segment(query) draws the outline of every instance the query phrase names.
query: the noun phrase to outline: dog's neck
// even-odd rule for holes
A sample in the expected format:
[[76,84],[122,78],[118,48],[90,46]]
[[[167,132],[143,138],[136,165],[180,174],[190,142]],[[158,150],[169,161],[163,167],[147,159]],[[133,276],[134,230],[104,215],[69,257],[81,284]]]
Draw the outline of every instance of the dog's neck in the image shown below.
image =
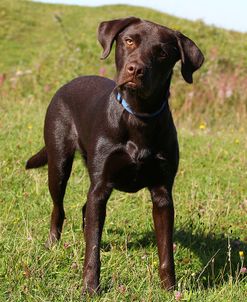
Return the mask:
[[168,100],[170,93],[170,86],[172,74],[170,74],[164,85],[160,86],[160,88],[155,91],[152,95],[147,98],[143,97],[137,93],[133,90],[126,89],[120,90],[117,96],[119,102],[121,102],[120,95],[123,101],[126,102],[133,113],[135,115],[138,117],[138,115],[142,116],[143,115],[152,118],[157,116],[163,112],[168,106]]

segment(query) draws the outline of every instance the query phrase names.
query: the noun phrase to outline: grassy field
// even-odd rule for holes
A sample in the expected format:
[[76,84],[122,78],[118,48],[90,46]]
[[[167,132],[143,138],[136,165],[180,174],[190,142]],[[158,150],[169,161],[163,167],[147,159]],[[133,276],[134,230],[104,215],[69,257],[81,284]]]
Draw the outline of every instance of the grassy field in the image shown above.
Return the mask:
[[[181,155],[180,168],[176,180],[174,191],[176,214],[174,241],[177,287],[183,301],[246,301],[247,275],[240,272],[241,266],[247,266],[247,259],[239,258],[239,250],[247,254],[247,139],[246,135],[247,89],[246,73],[247,69],[247,35],[206,26],[200,21],[194,23],[146,9],[125,6],[93,8],[41,4],[22,1],[2,0],[0,6],[0,150],[0,301],[80,301],[82,282],[82,266],[84,254],[84,242],[81,229],[81,208],[85,201],[89,183],[86,170],[82,166],[80,155],[76,157],[65,200],[66,221],[61,242],[51,250],[45,250],[44,243],[48,234],[51,209],[52,205],[47,186],[47,167],[26,172],[24,168],[26,160],[43,145],[43,122],[46,109],[51,97],[59,86],[80,74],[104,74],[111,79],[114,75],[114,55],[105,61],[99,61],[101,50],[96,40],[96,29],[100,21],[125,16],[134,15],[160,23],[181,31],[196,41],[205,54],[206,59],[205,66],[195,75],[195,84],[191,86],[182,81],[177,65],[173,82],[171,103],[178,128]],[[167,293],[160,289],[158,274],[158,260],[151,216],[151,204],[148,192],[144,190],[132,195],[114,192],[108,203],[107,215],[102,244],[101,294],[92,299],[85,297],[85,301],[176,301],[175,293]]]

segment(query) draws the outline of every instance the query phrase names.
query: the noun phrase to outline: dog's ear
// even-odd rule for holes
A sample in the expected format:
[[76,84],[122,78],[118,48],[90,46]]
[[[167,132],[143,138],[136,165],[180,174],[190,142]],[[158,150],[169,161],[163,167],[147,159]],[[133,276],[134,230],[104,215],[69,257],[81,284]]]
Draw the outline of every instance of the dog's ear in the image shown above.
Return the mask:
[[189,83],[193,83],[193,78],[192,76],[193,72],[200,68],[203,63],[204,59],[204,57],[201,51],[193,41],[181,33],[177,31],[175,33],[180,53],[181,61],[181,72],[183,77],[185,81]]
[[107,21],[100,23],[98,30],[98,39],[103,48],[103,53],[101,57],[101,59],[105,59],[110,53],[112,46],[113,43],[116,38],[117,35],[125,28],[131,24],[141,20],[138,18],[133,17],[129,17],[127,18],[119,19],[108,21]]

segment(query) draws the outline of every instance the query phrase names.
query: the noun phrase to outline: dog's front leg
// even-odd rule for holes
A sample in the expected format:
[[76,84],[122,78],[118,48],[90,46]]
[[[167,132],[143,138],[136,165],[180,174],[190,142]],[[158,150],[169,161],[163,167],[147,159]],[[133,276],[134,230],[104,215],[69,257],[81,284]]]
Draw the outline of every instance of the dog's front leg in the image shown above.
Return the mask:
[[157,243],[158,248],[159,262],[159,272],[162,284],[162,286],[169,290],[174,288],[175,282],[175,271],[174,267],[173,246],[173,236],[174,214],[174,210],[172,196],[171,191],[167,190],[165,186],[161,186],[150,189],[153,205],[153,215],[154,225]]
[[112,190],[105,185],[91,185],[89,190],[88,195],[86,210],[85,228],[84,230],[85,234],[86,248],[84,261],[83,278],[83,293],[87,293],[92,294],[96,293],[99,288],[100,268],[100,244],[102,233],[106,212],[106,204]]

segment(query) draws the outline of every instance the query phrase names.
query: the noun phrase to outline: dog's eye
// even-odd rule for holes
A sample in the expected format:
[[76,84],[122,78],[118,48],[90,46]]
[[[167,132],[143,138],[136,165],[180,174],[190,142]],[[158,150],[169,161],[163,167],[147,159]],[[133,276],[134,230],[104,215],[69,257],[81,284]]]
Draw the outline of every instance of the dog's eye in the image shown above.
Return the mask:
[[166,58],[168,56],[167,51],[163,48],[161,48],[160,51],[159,56],[162,58]]
[[133,40],[129,38],[125,40],[125,41],[128,47],[129,46],[133,46],[134,44]]

